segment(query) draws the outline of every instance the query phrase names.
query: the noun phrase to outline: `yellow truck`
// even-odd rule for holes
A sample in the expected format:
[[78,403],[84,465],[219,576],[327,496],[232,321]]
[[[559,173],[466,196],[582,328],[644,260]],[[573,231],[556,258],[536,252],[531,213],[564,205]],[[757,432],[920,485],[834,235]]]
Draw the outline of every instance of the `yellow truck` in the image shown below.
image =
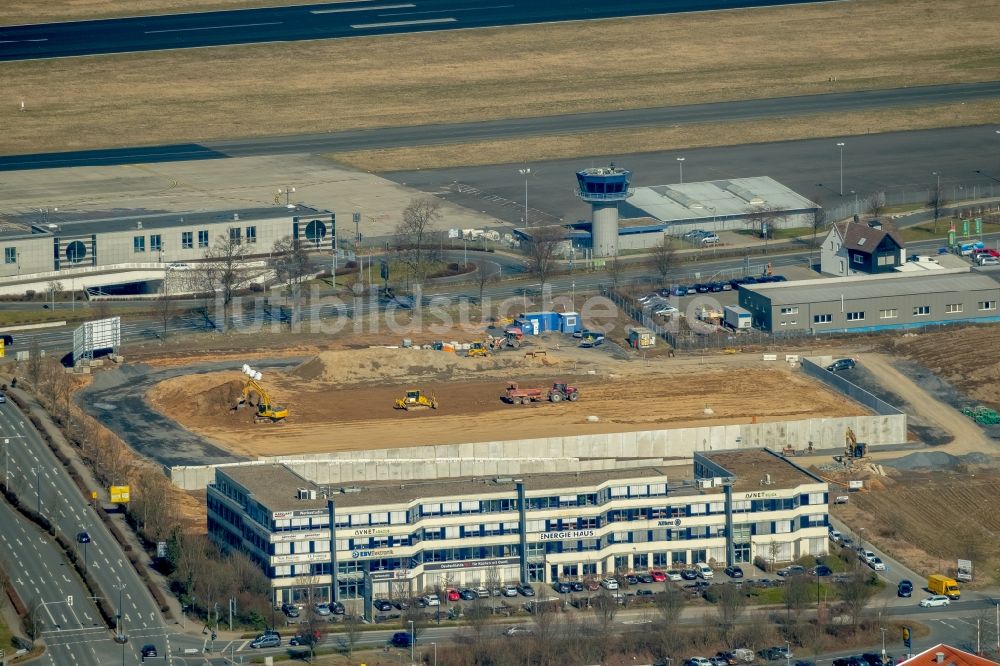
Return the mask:
[[949,577],[939,574],[935,574],[928,577],[927,590],[933,594],[944,595],[953,600],[959,599],[961,594],[957,581]]

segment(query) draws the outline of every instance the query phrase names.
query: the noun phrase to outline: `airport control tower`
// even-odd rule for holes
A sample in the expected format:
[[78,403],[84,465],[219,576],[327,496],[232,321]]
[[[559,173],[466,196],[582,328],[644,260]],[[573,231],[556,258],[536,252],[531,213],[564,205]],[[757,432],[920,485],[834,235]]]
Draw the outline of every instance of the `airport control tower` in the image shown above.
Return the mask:
[[618,203],[631,195],[629,188],[631,172],[616,166],[612,163],[609,167],[590,168],[577,172],[578,187],[577,195],[592,206],[592,219],[591,232],[594,257],[613,257],[618,255]]

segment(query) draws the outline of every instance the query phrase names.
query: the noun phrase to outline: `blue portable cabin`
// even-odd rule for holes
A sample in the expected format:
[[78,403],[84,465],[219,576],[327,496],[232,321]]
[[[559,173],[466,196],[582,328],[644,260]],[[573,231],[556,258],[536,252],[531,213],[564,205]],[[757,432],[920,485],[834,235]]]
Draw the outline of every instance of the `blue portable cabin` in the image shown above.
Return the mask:
[[558,313],[558,329],[561,333],[568,334],[572,334],[581,330],[581,319],[578,312]]
[[[532,334],[538,334],[549,331],[555,331],[559,330],[559,318],[558,313],[549,311],[534,312],[522,313],[518,318],[526,321],[531,322]],[[527,335],[529,331],[524,331]]]

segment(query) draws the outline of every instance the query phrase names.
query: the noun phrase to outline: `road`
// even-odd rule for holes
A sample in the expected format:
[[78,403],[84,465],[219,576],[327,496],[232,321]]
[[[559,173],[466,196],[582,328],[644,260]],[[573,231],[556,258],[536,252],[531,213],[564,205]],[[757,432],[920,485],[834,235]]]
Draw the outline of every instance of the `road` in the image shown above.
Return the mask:
[[[318,134],[215,141],[202,143],[46,153],[0,157],[0,171],[85,166],[116,165],[304,153],[316,154],[600,131],[637,127],[682,125],[710,121],[722,122],[913,105],[929,105],[997,98],[1000,94],[1000,81],[852,92],[511,119],[355,130]],[[969,156],[990,155],[990,142],[1000,138],[980,128],[972,142],[960,130],[934,130],[865,136],[850,138],[845,153],[845,191],[882,182],[892,182],[921,164],[919,183],[927,185],[929,170],[939,170],[953,180],[959,172],[971,178],[973,168],[998,171],[996,160],[975,166]],[[831,139],[798,141],[762,144],[777,155],[762,154],[760,145],[685,150],[688,181],[743,175],[761,175],[761,164],[766,164],[768,174],[783,182],[803,169],[825,169],[820,181],[811,176],[806,192],[811,192],[816,182],[834,183],[838,155]],[[632,169],[640,179],[651,184],[673,183],[673,157],[669,174],[663,174],[663,153],[648,153],[630,156],[609,156]],[[856,139],[872,147],[870,159],[877,159],[881,172],[867,176],[859,167]],[[559,187],[569,191],[575,169],[607,160],[597,157],[562,161],[576,165],[562,173]],[[552,162],[532,166],[535,189]],[[506,177],[490,181],[492,185],[505,182],[517,170],[509,165],[496,168]],[[656,168],[640,169],[641,162],[655,160]],[[433,175],[448,175],[457,169],[427,171]],[[512,191],[512,199],[523,201],[523,178],[519,195]],[[410,182],[421,182],[415,171]],[[468,175],[453,178],[468,183]],[[709,173],[710,166],[723,173]]]
[[[85,664],[99,665],[118,662],[124,653],[127,664],[139,664],[138,651],[146,641],[167,647],[167,633],[157,606],[116,542],[29,421],[11,401],[0,405],[0,438],[5,449],[4,464],[12,487],[25,504],[39,508],[66,538],[75,544],[79,555],[101,587],[111,607],[121,614],[124,631],[131,639],[124,646],[115,644],[71,566],[60,562],[62,555],[51,540],[29,527],[15,531],[4,528],[3,548],[11,548],[18,556],[18,565],[8,570],[12,578],[25,581],[24,602],[29,603],[45,602],[44,610],[37,613],[43,621],[46,641],[53,647],[47,659],[55,666],[74,663],[73,659],[59,658],[68,654]],[[86,544],[77,543],[77,534],[87,531],[92,540]],[[65,601],[70,594],[74,598],[72,607]]]
[[793,4],[808,0],[634,0],[618,3],[605,0],[506,0],[494,3],[452,0],[363,0],[353,2],[165,15],[5,27],[0,28],[0,61],[35,59],[273,42],[284,42],[546,23]]

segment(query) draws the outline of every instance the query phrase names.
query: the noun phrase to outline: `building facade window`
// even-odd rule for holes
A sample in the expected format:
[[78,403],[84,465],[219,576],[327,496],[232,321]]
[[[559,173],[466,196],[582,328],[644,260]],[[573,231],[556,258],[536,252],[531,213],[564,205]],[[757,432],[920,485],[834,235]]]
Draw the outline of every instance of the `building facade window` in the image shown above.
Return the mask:
[[864,264],[864,256],[860,254],[854,254],[853,257],[853,263],[860,264]]
[[832,314],[819,314],[813,316],[813,323],[817,324],[832,323]]
[[893,266],[895,263],[895,259],[894,255],[882,255],[877,257],[877,262],[879,266]]
[[17,264],[17,249],[14,247],[5,248],[5,264]]
[[791,307],[782,307],[780,310],[780,314],[785,315],[793,315],[799,313],[799,309],[796,305]]
[[898,317],[898,312],[896,308],[886,309],[880,310],[880,319],[894,319]]
[[915,306],[913,309],[913,316],[926,316],[930,315],[931,311],[931,307],[927,305],[921,306]]
[[256,226],[247,226],[245,229],[245,237],[247,243],[256,243],[257,239],[257,233]]
[[150,251],[154,252],[158,252],[162,250],[162,238],[160,234],[151,234],[150,237]]
[[133,239],[133,244],[134,252],[137,253],[145,252],[145,236],[135,236]]
[[207,248],[209,245],[209,232],[206,230],[198,230],[198,248]]
[[855,312],[848,312],[846,317],[847,321],[863,321],[865,318],[865,312],[861,311]]
[[959,304],[946,304],[946,313],[952,314],[957,313],[963,313],[963,304],[957,303]]
[[236,244],[240,244],[242,240],[241,229],[237,227],[229,228],[229,238],[231,243]]
[[181,243],[182,249],[193,249],[193,232],[182,232],[181,237]]
[[997,301],[983,301],[978,303],[978,309],[981,311],[989,311],[997,309]]

